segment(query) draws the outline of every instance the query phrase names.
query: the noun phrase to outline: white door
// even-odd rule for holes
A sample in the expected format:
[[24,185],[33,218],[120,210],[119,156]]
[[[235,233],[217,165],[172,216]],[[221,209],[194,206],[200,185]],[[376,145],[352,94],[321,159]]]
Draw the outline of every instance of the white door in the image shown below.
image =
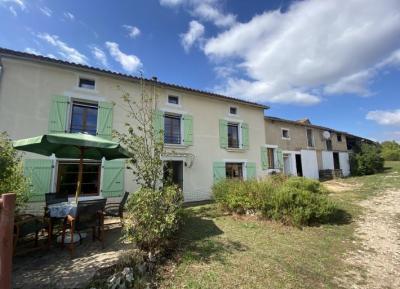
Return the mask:
[[304,177],[314,179],[319,179],[319,173],[317,159],[316,151],[314,150],[301,150],[301,158],[303,175]]
[[350,171],[349,154],[346,152],[340,152],[339,155],[339,159],[340,167],[342,170],[343,176],[348,176],[350,175]]
[[333,152],[331,151],[322,151],[322,166],[324,170],[329,170],[327,169],[333,170],[334,168]]
[[286,154],[283,155],[284,167],[284,174],[287,175],[291,175],[291,162],[290,155]]

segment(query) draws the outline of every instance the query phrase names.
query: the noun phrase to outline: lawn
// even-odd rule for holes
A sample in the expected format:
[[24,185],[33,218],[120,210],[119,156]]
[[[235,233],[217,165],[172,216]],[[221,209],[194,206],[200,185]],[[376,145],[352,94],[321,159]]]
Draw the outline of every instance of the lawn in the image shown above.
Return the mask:
[[162,268],[160,274],[161,288],[288,288],[340,288],[337,281],[351,268],[343,260],[344,253],[358,249],[359,243],[353,234],[356,225],[351,221],[357,218],[362,211],[357,202],[375,195],[389,188],[400,188],[400,162],[388,162],[384,173],[371,176],[347,178],[342,182],[348,189],[330,194],[344,212],[342,220],[335,224],[328,224],[300,229],[286,226],[273,222],[257,220],[251,217],[236,217],[223,214],[214,204],[188,208],[186,222],[178,243],[178,248],[174,260]]

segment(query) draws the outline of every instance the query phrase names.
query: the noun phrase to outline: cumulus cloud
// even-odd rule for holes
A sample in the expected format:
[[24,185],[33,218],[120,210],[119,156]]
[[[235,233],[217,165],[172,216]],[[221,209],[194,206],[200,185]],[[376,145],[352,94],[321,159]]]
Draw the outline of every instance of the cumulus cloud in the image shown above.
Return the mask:
[[117,43],[113,42],[106,42],[106,47],[107,47],[110,54],[114,59],[115,61],[119,62],[124,70],[131,73],[136,71],[142,67],[142,64],[140,60],[137,56],[133,55],[129,55],[124,53],[119,49],[119,45]]
[[108,65],[108,60],[106,55],[104,51],[101,49],[95,46],[92,46],[91,49],[91,51],[96,60],[98,60],[103,66],[107,67]]
[[75,16],[70,12],[67,11],[63,13],[64,17],[69,20],[72,21],[75,19]]
[[48,17],[51,17],[53,12],[51,9],[45,6],[46,7],[43,7],[39,8],[42,13],[43,14]]
[[135,26],[127,25],[123,25],[123,26],[128,32],[128,36],[133,39],[140,35],[141,32],[139,28]]
[[204,26],[200,23],[194,20],[189,23],[189,28],[187,32],[180,35],[181,41],[181,43],[185,51],[188,52],[192,46],[193,46],[196,41],[201,41],[205,31]]
[[[381,0],[377,6],[374,0],[351,0],[345,1],[335,0],[329,1],[307,0],[293,3],[287,11],[275,10],[254,16],[248,23],[237,23],[227,30],[208,40],[204,47],[204,53],[219,65],[225,61],[237,60],[237,67],[242,70],[243,76],[239,79],[230,78],[218,87],[222,92],[244,98],[251,98],[263,101],[311,104],[316,103],[326,94],[349,93],[368,96],[371,92],[368,87],[376,74],[383,68],[393,64],[400,59],[400,53],[395,53],[400,46],[400,2],[396,0]],[[320,91],[319,95],[310,92]]]
[[55,47],[57,49],[57,53],[63,58],[71,62],[83,64],[88,64],[88,60],[86,56],[78,51],[78,50],[70,46],[61,40],[59,38],[57,35],[51,35],[47,33],[40,33],[36,36],[40,39]]
[[374,121],[382,125],[400,125],[400,109],[395,109],[397,110],[379,110],[369,111],[366,116],[366,119]]
[[223,1],[219,0],[160,0],[160,4],[164,6],[172,7],[176,7],[183,6],[188,10],[191,15],[200,19],[204,21],[208,21],[213,23],[219,27],[227,27],[231,26],[236,23],[236,15],[229,13],[224,13],[222,7]]

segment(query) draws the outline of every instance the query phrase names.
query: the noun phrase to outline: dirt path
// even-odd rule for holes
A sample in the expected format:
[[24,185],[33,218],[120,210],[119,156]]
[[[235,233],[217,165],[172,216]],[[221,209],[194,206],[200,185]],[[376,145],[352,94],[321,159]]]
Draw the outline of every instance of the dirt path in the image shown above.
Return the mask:
[[352,252],[346,256],[346,262],[355,267],[355,269],[348,272],[339,282],[344,288],[361,288],[365,289],[380,288],[400,288],[400,190],[388,190],[372,198],[360,202],[360,205],[365,208],[364,214],[357,222],[357,226],[355,232],[355,237],[359,239],[362,245],[360,250]]

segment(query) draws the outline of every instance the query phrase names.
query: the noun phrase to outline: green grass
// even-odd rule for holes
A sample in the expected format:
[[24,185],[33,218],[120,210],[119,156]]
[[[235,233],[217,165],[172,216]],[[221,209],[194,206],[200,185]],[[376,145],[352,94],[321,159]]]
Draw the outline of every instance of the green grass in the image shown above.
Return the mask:
[[346,212],[348,217],[337,224],[330,224],[300,229],[281,225],[277,223],[257,220],[250,217],[241,218],[223,214],[214,204],[188,208],[186,222],[178,242],[178,248],[174,262],[163,269],[160,278],[161,288],[210,288],[214,289],[225,288],[339,288],[334,278],[339,278],[350,268],[343,261],[343,254],[350,250],[356,250],[358,245],[357,240],[353,237],[354,225],[349,217],[355,218],[361,213],[361,209],[356,203],[363,199],[368,198],[389,188],[400,188],[400,162],[389,162],[386,171],[381,174],[371,176],[346,178],[343,182],[354,185],[354,190],[331,194],[341,209]]

